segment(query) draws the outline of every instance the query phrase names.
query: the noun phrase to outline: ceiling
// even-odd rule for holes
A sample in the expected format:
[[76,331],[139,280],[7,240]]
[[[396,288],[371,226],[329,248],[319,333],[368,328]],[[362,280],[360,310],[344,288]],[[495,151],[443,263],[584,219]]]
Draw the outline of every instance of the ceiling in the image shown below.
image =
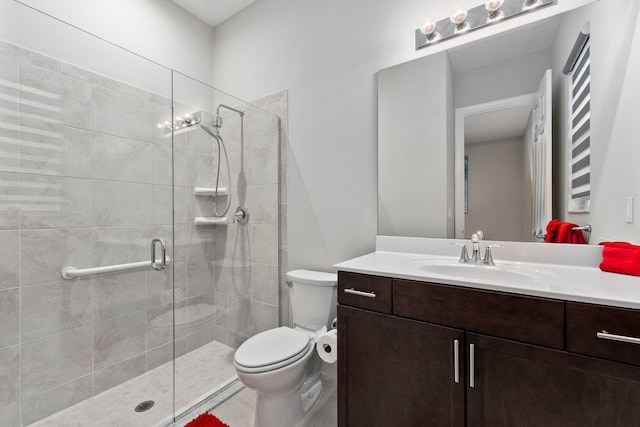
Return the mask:
[[531,107],[514,107],[465,117],[464,129],[465,135],[465,144],[495,141],[511,138],[522,137],[525,132],[531,111]]
[[172,0],[173,2],[201,20],[213,27],[219,24],[257,0]]

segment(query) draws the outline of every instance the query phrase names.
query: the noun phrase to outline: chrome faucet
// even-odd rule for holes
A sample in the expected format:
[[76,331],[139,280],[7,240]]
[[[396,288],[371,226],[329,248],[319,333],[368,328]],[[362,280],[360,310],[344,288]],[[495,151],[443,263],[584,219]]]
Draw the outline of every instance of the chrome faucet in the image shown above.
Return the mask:
[[472,248],[472,253],[470,258],[469,256],[466,244],[462,244],[462,249],[461,254],[459,260],[460,263],[469,263],[486,265],[493,266],[495,265],[492,256],[491,248],[501,246],[499,245],[488,245],[485,249],[484,256],[480,260],[480,245],[479,243],[483,236],[483,232],[479,229],[477,232],[472,234],[471,238]]

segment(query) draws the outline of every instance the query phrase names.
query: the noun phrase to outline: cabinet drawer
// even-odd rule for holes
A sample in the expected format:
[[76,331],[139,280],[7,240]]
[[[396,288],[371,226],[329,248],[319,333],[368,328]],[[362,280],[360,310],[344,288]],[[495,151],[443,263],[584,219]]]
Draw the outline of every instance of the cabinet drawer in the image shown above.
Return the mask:
[[392,280],[389,278],[339,271],[338,274],[338,303],[344,305],[390,314],[392,307],[391,296]]
[[393,280],[393,314],[480,333],[558,349],[564,349],[564,303],[560,301],[452,286],[402,280]]
[[618,308],[576,303],[566,303],[567,315],[567,349],[572,352],[599,357],[636,365],[640,365],[640,310]]

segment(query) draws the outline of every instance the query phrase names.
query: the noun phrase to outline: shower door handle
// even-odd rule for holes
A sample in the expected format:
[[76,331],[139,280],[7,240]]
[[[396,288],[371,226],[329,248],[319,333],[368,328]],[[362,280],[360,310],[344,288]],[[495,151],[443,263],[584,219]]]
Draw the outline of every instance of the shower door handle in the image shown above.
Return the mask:
[[[166,244],[164,240],[160,238],[154,238],[151,242],[151,267],[156,270],[164,270],[167,264],[166,253]],[[156,248],[159,243],[161,251],[159,262],[157,259],[156,256]]]

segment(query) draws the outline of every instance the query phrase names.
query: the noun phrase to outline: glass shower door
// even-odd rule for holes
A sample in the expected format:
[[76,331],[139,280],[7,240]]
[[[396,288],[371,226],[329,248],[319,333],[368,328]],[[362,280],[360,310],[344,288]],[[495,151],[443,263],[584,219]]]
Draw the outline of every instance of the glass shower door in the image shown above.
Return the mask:
[[[204,400],[220,401],[240,388],[233,363],[233,357],[238,346],[252,335],[279,325],[279,140],[279,118],[252,103],[248,103],[175,71],[173,75],[174,137],[174,191],[176,251],[175,268],[175,336],[176,342],[175,381],[175,404],[177,416]],[[211,402],[200,405],[200,410],[207,410],[212,407]],[[281,99],[275,98],[261,103],[280,103]]]
[[[162,123],[171,119],[171,71],[14,1],[2,4],[3,19],[14,24],[0,28],[0,272],[0,424],[8,426],[47,425],[155,425],[173,418],[173,174],[173,142],[171,133],[163,132]],[[166,245],[168,266],[163,266],[162,241]],[[153,259],[150,245],[157,239]],[[137,409],[138,403],[153,401]]]

